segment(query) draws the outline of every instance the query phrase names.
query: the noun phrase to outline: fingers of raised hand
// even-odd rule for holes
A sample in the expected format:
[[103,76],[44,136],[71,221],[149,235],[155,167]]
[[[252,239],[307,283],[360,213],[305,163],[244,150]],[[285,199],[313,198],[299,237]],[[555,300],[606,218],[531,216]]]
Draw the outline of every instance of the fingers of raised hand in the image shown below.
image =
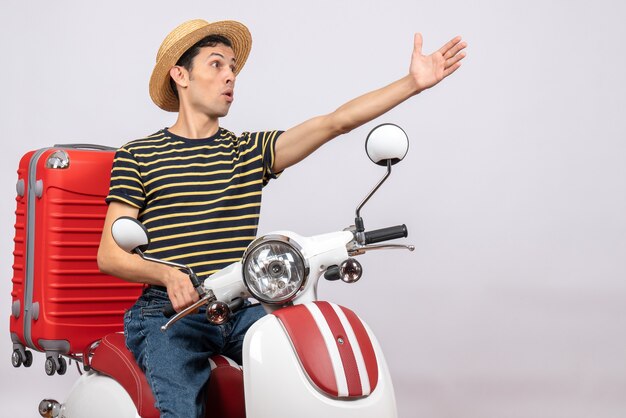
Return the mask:
[[[466,45],[465,42],[461,42],[462,39],[460,35],[455,37],[442,46],[437,52],[441,53],[444,58],[448,58],[457,53],[461,49],[465,48]],[[463,44],[465,45],[455,51],[455,48]]]
[[414,38],[414,52],[418,54],[421,54],[422,50],[423,39],[421,33],[415,33]]
[[448,60],[456,55],[461,51],[467,47],[467,43],[465,42],[460,42],[460,41],[455,44],[443,54],[444,59]]
[[447,69],[453,66],[458,63],[466,56],[465,52],[461,52],[454,55],[450,58],[445,60],[445,69]]
[[443,74],[443,78],[445,78],[452,74],[454,72],[461,66],[461,62],[457,62],[453,64],[445,69]]

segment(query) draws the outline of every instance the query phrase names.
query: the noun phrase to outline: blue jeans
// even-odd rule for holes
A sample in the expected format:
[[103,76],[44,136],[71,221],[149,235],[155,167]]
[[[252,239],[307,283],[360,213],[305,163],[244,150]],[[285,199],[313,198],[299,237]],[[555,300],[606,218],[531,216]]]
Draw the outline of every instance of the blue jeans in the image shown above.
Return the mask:
[[134,305],[125,313],[124,328],[127,346],[146,375],[162,417],[204,417],[204,393],[210,374],[209,357],[215,354],[224,354],[240,364],[242,360],[242,350],[244,334],[250,326],[265,314],[264,310],[259,306],[244,309],[236,313],[229,322],[219,326],[208,324],[203,307],[199,313],[189,315],[176,323],[164,333],[159,328],[169,320],[162,314],[162,307],[169,303],[167,292],[152,288],[147,288]]

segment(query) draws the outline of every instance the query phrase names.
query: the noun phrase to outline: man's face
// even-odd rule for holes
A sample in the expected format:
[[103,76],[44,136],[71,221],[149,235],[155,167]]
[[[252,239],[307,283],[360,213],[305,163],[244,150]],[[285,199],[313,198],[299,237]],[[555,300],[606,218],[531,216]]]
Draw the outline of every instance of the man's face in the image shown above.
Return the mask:
[[211,47],[203,47],[193,60],[192,69],[189,75],[189,86],[187,90],[189,102],[194,109],[213,117],[221,117],[226,116],[233,101],[234,97],[235,73],[235,56],[231,47],[221,44]]

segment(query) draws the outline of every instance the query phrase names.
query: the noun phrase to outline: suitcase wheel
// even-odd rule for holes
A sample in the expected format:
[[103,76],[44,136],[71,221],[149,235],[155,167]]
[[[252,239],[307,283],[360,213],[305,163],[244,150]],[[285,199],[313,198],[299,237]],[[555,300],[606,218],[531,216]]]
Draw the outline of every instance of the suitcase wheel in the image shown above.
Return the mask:
[[59,360],[59,368],[58,366],[57,372],[59,375],[63,375],[66,373],[67,369],[67,363],[65,359],[66,358],[60,357]]
[[11,362],[13,366],[13,367],[18,368],[22,365],[23,360],[22,359],[22,355],[19,350],[17,350],[17,349],[13,351],[11,358]]
[[56,373],[60,375],[64,375],[67,370],[67,364],[66,360],[62,357],[57,355],[56,357],[47,357],[45,364],[45,371],[47,375],[52,376]]
[[17,368],[23,365],[26,367],[30,367],[33,361],[33,357],[32,352],[26,350],[22,351],[18,349],[15,349],[12,354],[11,361],[13,366]]
[[56,364],[53,359],[52,357],[47,357],[45,364],[45,371],[47,375],[51,376],[55,374],[56,370]]
[[27,350],[26,352],[25,350],[25,358],[23,359],[23,363],[24,367],[29,367],[32,365],[33,361],[33,356],[32,352]]

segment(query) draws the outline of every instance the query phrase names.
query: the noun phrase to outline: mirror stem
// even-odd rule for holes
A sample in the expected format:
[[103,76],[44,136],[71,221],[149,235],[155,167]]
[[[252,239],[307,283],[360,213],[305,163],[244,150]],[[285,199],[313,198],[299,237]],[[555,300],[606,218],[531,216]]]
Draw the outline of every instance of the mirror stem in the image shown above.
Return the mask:
[[133,252],[138,255],[144,260],[158,263],[162,264],[179,269],[185,272],[189,275],[191,281],[194,287],[198,292],[202,298],[206,293],[204,288],[201,284],[195,273],[190,267],[180,264],[164,260],[158,259],[153,258],[145,255],[139,248],[134,248]]
[[187,266],[180,264],[164,260],[158,259],[153,258],[145,255],[141,250],[135,248],[134,252],[138,255],[144,260],[158,263],[162,264],[181,269],[188,273],[189,273],[190,269]]
[[390,158],[387,162],[387,172],[374,188],[359,205],[356,210],[356,214],[355,223],[357,233],[365,232],[363,220],[360,215],[360,212],[363,207],[369,200],[372,196],[381,186],[387,179],[391,173],[392,160]]

